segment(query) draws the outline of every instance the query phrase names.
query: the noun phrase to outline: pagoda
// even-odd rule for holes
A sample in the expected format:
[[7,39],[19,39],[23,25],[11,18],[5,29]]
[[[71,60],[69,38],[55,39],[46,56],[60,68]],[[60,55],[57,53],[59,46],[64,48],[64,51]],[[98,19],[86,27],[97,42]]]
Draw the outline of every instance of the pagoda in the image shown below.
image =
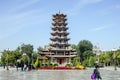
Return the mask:
[[47,46],[45,46],[44,50],[43,50],[41,55],[45,56],[46,58],[46,59],[50,60],[51,63],[55,63],[59,65],[63,65],[63,66],[69,63],[71,63],[71,59],[72,61],[77,55],[74,49],[71,48],[69,43],[67,42],[71,39],[67,37],[69,34],[67,31],[69,28],[65,26],[67,26],[67,19],[65,14],[58,13],[53,15],[53,19],[52,19],[53,21],[51,29],[53,31],[49,34],[51,34],[51,39],[50,37],[51,42],[52,43]]

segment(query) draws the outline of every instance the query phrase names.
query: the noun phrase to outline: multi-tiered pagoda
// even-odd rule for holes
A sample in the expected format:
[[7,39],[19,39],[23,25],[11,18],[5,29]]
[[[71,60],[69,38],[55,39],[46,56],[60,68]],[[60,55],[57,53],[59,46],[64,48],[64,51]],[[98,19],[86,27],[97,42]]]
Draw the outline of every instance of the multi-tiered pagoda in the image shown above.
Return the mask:
[[47,56],[45,57],[53,63],[57,63],[59,65],[66,65],[66,64],[71,62],[69,61],[74,59],[72,58],[75,58],[77,55],[74,49],[71,48],[69,43],[67,42],[71,39],[67,37],[69,34],[67,31],[68,29],[68,27],[66,27],[67,23],[66,22],[67,20],[66,15],[59,13],[54,15],[53,16],[53,21],[52,25],[54,25],[50,28],[52,29],[50,41],[51,39],[52,43],[50,45],[46,46],[44,50],[43,51],[42,55]]

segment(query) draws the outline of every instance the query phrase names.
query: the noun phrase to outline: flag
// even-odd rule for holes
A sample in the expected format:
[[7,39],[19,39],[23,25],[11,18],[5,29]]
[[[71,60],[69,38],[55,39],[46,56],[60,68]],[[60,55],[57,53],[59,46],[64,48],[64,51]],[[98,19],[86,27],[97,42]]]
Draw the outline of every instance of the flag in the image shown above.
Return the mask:
[[38,56],[34,64],[35,69],[38,65],[38,61],[39,63]]

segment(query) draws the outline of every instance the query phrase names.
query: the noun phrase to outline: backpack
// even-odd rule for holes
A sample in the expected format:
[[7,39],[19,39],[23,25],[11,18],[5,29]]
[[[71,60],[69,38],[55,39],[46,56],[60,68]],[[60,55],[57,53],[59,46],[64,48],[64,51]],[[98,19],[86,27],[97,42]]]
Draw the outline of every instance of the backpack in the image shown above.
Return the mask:
[[91,75],[91,79],[94,80],[96,76],[93,72]]

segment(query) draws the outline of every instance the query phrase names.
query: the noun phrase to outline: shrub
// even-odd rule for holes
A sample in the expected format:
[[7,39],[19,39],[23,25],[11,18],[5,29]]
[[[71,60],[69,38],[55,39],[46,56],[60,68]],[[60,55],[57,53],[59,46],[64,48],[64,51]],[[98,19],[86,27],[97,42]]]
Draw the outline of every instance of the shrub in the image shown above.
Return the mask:
[[66,67],[71,67],[73,65],[69,64],[66,64]]
[[56,64],[55,62],[54,67],[58,66],[57,62]]

